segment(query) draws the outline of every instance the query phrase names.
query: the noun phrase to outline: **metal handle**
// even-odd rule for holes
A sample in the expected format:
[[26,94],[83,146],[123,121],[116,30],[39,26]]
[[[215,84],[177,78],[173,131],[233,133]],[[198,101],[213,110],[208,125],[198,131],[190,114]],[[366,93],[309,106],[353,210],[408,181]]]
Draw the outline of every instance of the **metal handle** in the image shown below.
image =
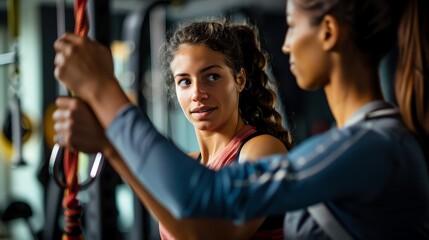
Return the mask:
[[[58,158],[63,155],[64,149],[57,143],[56,143],[53,148],[51,154],[49,162],[49,171],[51,175],[52,176],[53,176],[56,182],[59,186],[63,188],[67,188],[68,186],[67,185],[60,175],[61,170],[60,168],[60,164],[57,163]],[[102,154],[103,153],[98,152],[95,158],[89,174],[89,177],[83,182],[79,184],[79,189],[86,189],[95,179],[100,173],[102,167],[104,162],[104,158]]]

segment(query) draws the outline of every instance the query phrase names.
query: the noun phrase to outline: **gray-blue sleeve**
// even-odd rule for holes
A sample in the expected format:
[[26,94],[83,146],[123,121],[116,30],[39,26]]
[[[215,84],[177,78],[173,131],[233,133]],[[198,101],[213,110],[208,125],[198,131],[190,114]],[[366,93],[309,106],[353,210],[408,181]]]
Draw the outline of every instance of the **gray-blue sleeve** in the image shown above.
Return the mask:
[[[370,128],[360,128],[355,131],[335,130],[311,139],[297,147],[288,154],[274,155],[253,163],[234,164],[216,172],[206,168],[186,155],[169,140],[157,132],[147,116],[135,107],[129,106],[118,115],[106,131],[109,138],[133,173],[154,197],[178,218],[197,217],[227,218],[239,222],[257,217],[283,213],[288,210],[296,209],[331,199],[344,196],[375,195],[384,184],[390,173],[390,165],[385,163],[387,144],[380,144],[381,138]],[[367,158],[362,158],[362,151],[367,151],[371,151]],[[363,178],[362,170],[366,173]]]

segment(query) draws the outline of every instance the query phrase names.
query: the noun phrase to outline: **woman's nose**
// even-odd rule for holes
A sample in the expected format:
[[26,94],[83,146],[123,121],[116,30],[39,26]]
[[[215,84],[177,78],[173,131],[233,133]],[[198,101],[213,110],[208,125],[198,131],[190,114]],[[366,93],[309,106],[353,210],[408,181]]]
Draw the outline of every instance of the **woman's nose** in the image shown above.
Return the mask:
[[200,101],[204,100],[208,98],[208,94],[205,88],[202,83],[196,83],[194,86],[192,96],[192,100],[195,101]]
[[282,52],[287,55],[290,53],[290,47],[289,38],[290,40],[289,35],[289,30],[288,30],[285,36],[284,42],[282,48]]

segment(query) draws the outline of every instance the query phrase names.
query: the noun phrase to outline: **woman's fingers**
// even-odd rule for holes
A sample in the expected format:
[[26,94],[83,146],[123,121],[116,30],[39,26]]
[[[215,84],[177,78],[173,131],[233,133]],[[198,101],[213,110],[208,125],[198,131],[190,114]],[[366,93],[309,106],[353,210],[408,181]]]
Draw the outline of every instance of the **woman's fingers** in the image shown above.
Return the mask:
[[79,151],[88,152],[92,153],[101,151],[107,140],[104,134],[104,131],[97,119],[87,104],[80,99],[67,97],[60,97],[56,100],[57,110],[53,112],[54,125],[54,129],[57,134],[55,140],[62,146],[69,146]]
[[56,53],[54,60],[55,69],[54,74],[57,79],[63,83],[76,94],[86,100],[99,90],[109,82],[115,81],[113,66],[113,61],[111,53],[109,49],[97,42],[85,37],[81,37],[73,34],[68,33],[57,39],[54,44],[54,48]]

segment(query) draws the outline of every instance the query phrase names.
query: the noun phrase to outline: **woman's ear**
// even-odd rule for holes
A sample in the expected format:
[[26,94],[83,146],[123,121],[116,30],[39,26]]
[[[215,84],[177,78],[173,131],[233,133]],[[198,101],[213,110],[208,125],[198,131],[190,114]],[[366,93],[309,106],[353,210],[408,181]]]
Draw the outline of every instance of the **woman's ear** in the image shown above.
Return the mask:
[[244,69],[245,68],[241,68],[239,73],[237,74],[236,81],[238,85],[238,89],[240,93],[244,88],[247,80],[246,73]]
[[340,27],[337,20],[331,15],[325,15],[321,21],[319,38],[322,42],[323,49],[327,51],[331,50],[338,44],[340,31]]

